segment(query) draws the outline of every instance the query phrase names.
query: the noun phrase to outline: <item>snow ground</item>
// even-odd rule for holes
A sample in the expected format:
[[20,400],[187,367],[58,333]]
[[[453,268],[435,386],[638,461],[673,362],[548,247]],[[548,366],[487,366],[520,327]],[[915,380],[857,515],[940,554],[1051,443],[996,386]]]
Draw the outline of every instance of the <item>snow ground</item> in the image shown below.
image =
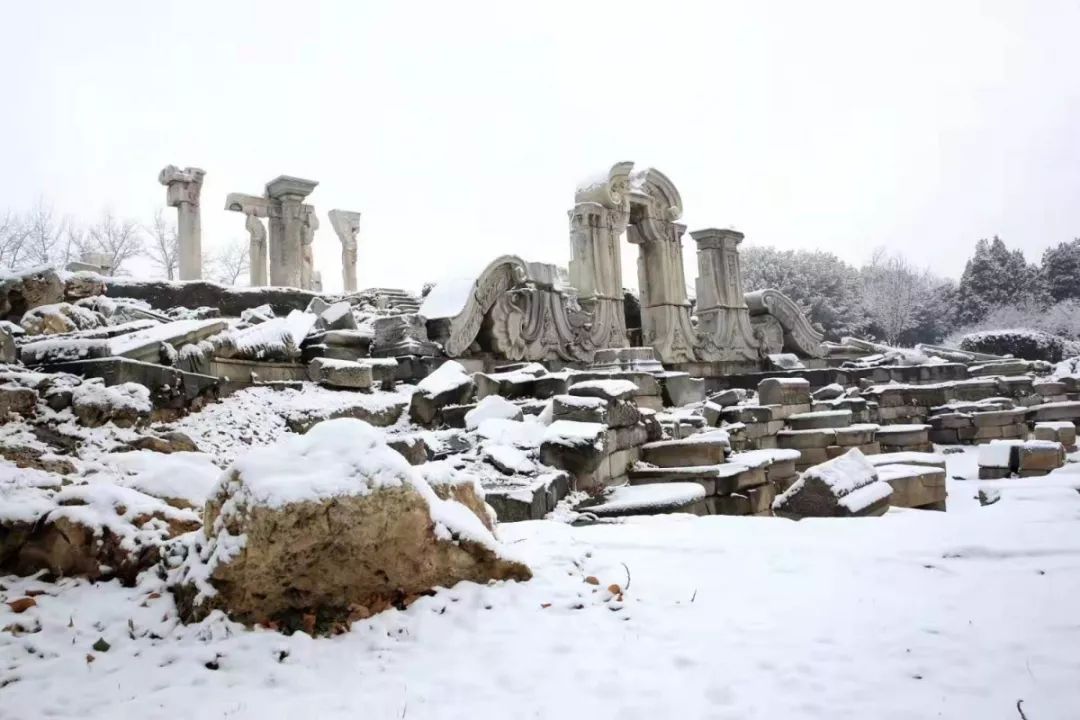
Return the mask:
[[[38,590],[37,605],[18,616],[0,604],[0,628],[17,623],[39,632],[0,632],[0,718],[430,718],[909,718],[1019,718],[1017,700],[1030,720],[1080,717],[1080,493],[1080,464],[1043,479],[972,481],[975,451],[949,455],[949,513],[896,510],[881,518],[789,522],[781,519],[669,516],[582,527],[547,521],[502,525],[499,534],[530,563],[537,577],[529,583],[463,584],[355,625],[349,634],[319,639],[243,628],[216,616],[194,626],[178,626],[171,599],[152,576],[136,588],[71,580],[54,585],[24,578],[0,577],[4,601]],[[1000,502],[982,508],[974,498],[980,484],[1004,489]],[[91,648],[100,637],[111,646],[105,653]],[[620,584],[621,601],[607,589]]]

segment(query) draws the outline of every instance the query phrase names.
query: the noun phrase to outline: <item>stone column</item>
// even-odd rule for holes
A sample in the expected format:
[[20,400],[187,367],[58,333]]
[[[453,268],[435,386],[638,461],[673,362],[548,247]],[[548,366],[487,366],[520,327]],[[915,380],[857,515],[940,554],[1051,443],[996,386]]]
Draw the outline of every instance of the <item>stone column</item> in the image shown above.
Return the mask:
[[287,176],[280,176],[266,185],[266,195],[272,202],[269,227],[270,283],[275,286],[302,287],[303,259],[303,237],[305,220],[308,212],[302,202],[317,186],[318,182]]
[[268,282],[267,239],[267,232],[262,222],[256,214],[250,212],[247,216],[245,226],[249,233],[249,284],[253,287],[267,286]]
[[753,361],[758,359],[760,342],[754,335],[742,285],[738,247],[745,235],[734,230],[709,228],[691,232],[691,236],[697,244],[698,276],[696,283],[698,331],[705,341],[704,359],[723,361]]
[[268,198],[237,193],[230,193],[226,198],[225,210],[241,212],[246,215],[245,227],[249,234],[249,280],[251,287],[267,286],[267,233],[260,218],[269,218],[274,210],[273,203]]
[[592,314],[589,342],[593,349],[627,346],[622,280],[621,257],[619,243],[629,221],[628,178],[633,163],[617,163],[604,176],[580,185],[575,195],[575,208],[569,213],[570,223],[571,257],[569,265],[570,283],[577,291],[582,308]]
[[331,225],[337,235],[342,247],[341,261],[342,265],[343,291],[348,294],[357,291],[357,238],[361,213],[337,209],[331,209],[328,214]]
[[313,248],[314,235],[320,224],[313,207],[309,205],[303,205],[303,217],[301,231],[301,288],[307,290],[313,290],[315,273],[314,267]]
[[698,337],[690,319],[690,305],[686,293],[685,274],[683,268],[682,237],[687,227],[676,222],[682,214],[681,199],[674,185],[659,171],[649,168],[631,176],[631,223],[628,229],[628,240],[639,246],[638,273],[641,298],[643,344],[654,346],[663,363],[694,362],[697,358]]
[[182,170],[170,164],[159,173],[159,182],[167,187],[167,205],[178,208],[178,265],[180,280],[196,280],[202,277],[200,202],[201,189],[205,171],[199,168],[189,167]]

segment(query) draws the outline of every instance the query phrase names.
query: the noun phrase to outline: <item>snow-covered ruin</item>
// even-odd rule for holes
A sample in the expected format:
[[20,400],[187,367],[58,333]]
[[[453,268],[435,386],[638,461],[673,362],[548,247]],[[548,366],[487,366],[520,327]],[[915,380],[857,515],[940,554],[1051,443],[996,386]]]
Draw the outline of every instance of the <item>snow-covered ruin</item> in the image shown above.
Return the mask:
[[[24,641],[25,650],[68,668],[68,636],[86,666],[113,662],[106,656],[110,645],[155,657],[171,642],[208,648],[197,665],[216,670],[224,652],[242,653],[229,638],[244,625],[297,636],[390,635],[409,613],[444,611],[478,582],[471,598],[485,608],[508,594],[549,618],[594,607],[632,616],[632,593],[662,587],[663,561],[640,559],[644,577],[623,575],[617,548],[595,532],[609,527],[615,543],[640,544],[657,526],[635,516],[671,516],[690,553],[728,553],[759,574],[771,562],[752,539],[768,548],[799,547],[808,532],[808,568],[862,542],[893,548],[881,527],[894,523],[904,541],[930,549],[938,560],[953,552],[945,538],[983,540],[990,532],[970,519],[980,512],[1021,537],[1036,536],[1026,521],[1056,523],[1076,512],[1080,474],[1070,472],[1080,422],[1080,373],[1074,360],[1055,365],[938,346],[903,349],[850,338],[828,344],[794,301],[773,290],[743,293],[738,254],[742,234],[725,228],[689,232],[697,248],[696,298],[688,298],[682,244],[682,201],[674,183],[655,169],[621,163],[577,188],[571,213],[569,270],[515,256],[496,257],[476,276],[437,279],[423,295],[387,288],[356,291],[358,213],[332,210],[329,224],[342,240],[344,295],[323,294],[313,269],[311,234],[319,225],[314,207],[303,202],[317,184],[284,175],[269,183],[264,196],[228,194],[224,209],[244,213],[251,239],[251,288],[224,287],[198,279],[201,169],[168,167],[160,175],[180,215],[181,282],[144,281],[73,269],[44,267],[0,276],[0,606],[4,643]],[[0,692],[24,700],[47,684],[34,663],[0,667]],[[640,307],[632,307],[622,287],[619,244],[624,237],[639,248]],[[999,502],[1012,489],[1048,488],[1049,505],[1008,517]],[[69,608],[98,603],[132,604],[139,619]],[[859,558],[864,570],[926,548],[901,546],[888,558]],[[574,551],[577,542],[597,542],[601,560]],[[300,650],[291,639],[274,652],[278,664]],[[708,525],[702,516],[741,516],[725,526]],[[728,598],[739,587],[702,586]],[[714,598],[701,598],[711,613],[725,606]],[[664,628],[654,609],[637,608]]]

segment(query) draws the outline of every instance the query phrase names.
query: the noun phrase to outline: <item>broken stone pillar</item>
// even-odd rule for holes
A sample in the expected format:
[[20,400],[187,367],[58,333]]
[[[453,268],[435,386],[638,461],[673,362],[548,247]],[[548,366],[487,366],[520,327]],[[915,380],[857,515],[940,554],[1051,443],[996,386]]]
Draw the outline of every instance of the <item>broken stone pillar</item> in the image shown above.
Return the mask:
[[200,194],[205,171],[199,168],[189,167],[182,170],[170,164],[159,173],[159,182],[167,188],[167,205],[178,208],[178,263],[180,280],[193,280],[202,278],[201,248]]
[[301,229],[301,288],[309,290],[314,288],[315,273],[314,269],[313,248],[314,235],[319,226],[319,221],[315,213],[314,208],[308,205],[303,205],[304,213]]
[[592,348],[628,347],[624,317],[621,260],[619,242],[629,220],[630,212],[628,182],[632,163],[624,162],[615,165],[602,177],[579,186],[575,195],[575,208],[569,213],[572,256],[569,265],[570,283],[578,292],[582,308],[592,314],[592,325],[587,339]]
[[252,213],[247,215],[245,226],[249,233],[249,282],[252,287],[266,286],[268,282],[267,263],[267,232],[262,222],[256,214]]
[[230,192],[226,199],[225,210],[241,212],[246,215],[245,227],[249,234],[249,279],[251,287],[267,286],[267,234],[261,218],[269,218],[274,210],[273,204],[268,198]]
[[699,342],[690,318],[690,305],[687,297],[681,243],[686,227],[676,222],[682,214],[681,199],[677,190],[668,178],[653,168],[631,174],[629,241],[639,246],[638,270],[640,291],[643,344],[653,346],[664,363],[692,362],[698,358],[695,347]]
[[310,208],[305,208],[302,202],[317,186],[318,182],[283,175],[266,184],[266,195],[273,203],[269,226],[270,283],[275,286],[302,287],[304,260],[303,242],[306,224],[308,233],[314,231],[307,221]]
[[745,235],[734,230],[709,228],[691,232],[691,236],[697,244],[698,277],[696,281],[698,332],[704,342],[701,359],[720,361],[756,361],[759,357],[759,340],[755,337],[743,292],[738,247]]
[[357,291],[357,276],[356,272],[357,258],[357,238],[361,213],[337,209],[331,209],[328,214],[331,225],[338,237],[342,247],[341,261],[342,265],[343,290],[346,294]]

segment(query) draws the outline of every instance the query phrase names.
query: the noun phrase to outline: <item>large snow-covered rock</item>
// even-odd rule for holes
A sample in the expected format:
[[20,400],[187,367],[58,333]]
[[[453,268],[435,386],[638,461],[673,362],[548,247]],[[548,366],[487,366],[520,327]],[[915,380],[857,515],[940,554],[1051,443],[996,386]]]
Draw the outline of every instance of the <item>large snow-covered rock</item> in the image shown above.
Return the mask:
[[461,363],[452,360],[448,360],[419,383],[411,399],[409,411],[412,421],[422,425],[429,425],[435,422],[443,408],[452,405],[462,405],[468,403],[472,396],[475,386],[474,381]]
[[845,454],[805,470],[799,479],[773,502],[773,510],[776,515],[797,519],[808,517],[845,517],[883,514],[888,509],[892,488],[888,483],[880,480],[876,469],[856,447]]
[[27,311],[20,320],[20,325],[28,335],[51,335],[98,328],[103,326],[107,323],[102,315],[92,310],[65,302],[55,304],[43,305]]
[[185,619],[197,619],[216,608],[245,623],[274,622],[287,629],[302,627],[305,614],[320,631],[336,623],[366,616],[387,606],[406,604],[414,597],[463,581],[526,580],[532,576],[525,564],[504,557],[504,551],[476,512],[456,501],[440,499],[421,473],[387,445],[381,432],[360,420],[342,419],[321,423],[303,436],[289,437],[272,446],[256,449],[236,461],[221,477],[205,508],[203,530],[193,536],[187,557],[174,578],[178,603]]
[[48,267],[39,267],[12,274],[0,273],[0,317],[17,320],[28,310],[44,305],[59,303],[64,300],[64,284],[56,270]]
[[109,422],[121,427],[129,427],[143,423],[148,419],[153,409],[149,391],[145,386],[130,382],[108,387],[95,379],[72,388],[72,410],[81,423],[88,427],[97,427]]

